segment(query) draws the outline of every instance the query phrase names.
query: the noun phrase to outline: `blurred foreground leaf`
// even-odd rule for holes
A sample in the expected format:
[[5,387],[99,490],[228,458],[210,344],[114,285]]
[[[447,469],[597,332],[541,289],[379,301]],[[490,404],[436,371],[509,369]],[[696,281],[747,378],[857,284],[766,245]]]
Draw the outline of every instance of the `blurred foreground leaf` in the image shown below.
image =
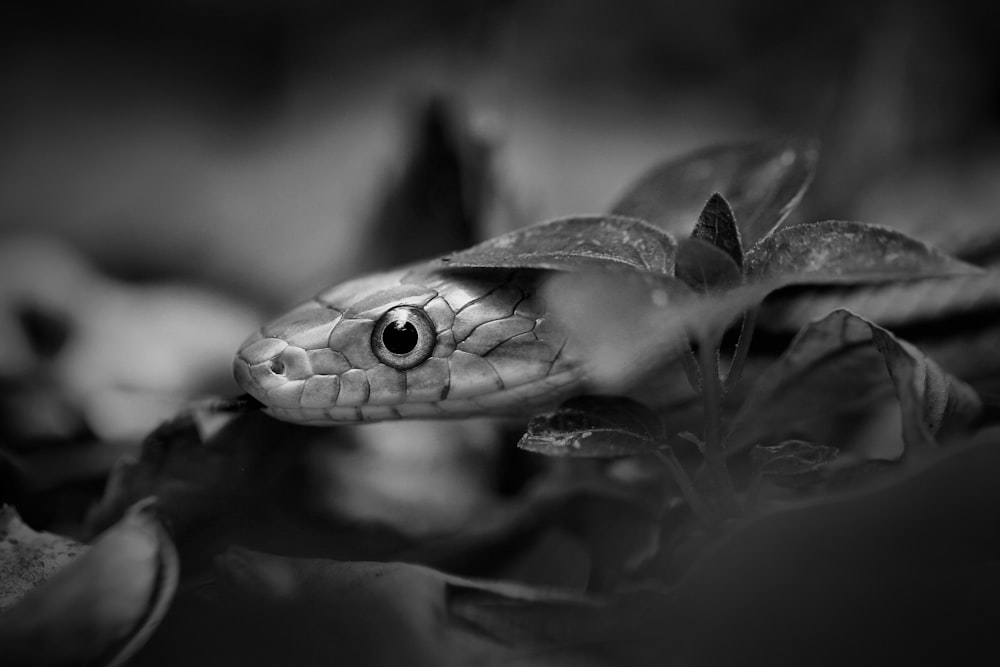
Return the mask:
[[704,552],[674,586],[625,593],[595,599],[544,589],[467,580],[412,565],[290,559],[234,549],[219,560],[223,619],[238,625],[245,644],[233,648],[251,659],[248,664],[268,664],[282,660],[303,664],[336,660],[363,665],[426,664],[609,665],[717,664],[828,665],[908,662],[926,658],[974,661],[995,655],[993,599],[999,588],[1000,539],[988,528],[996,523],[997,489],[993,482],[1000,458],[995,439],[964,450],[890,487],[848,499],[775,512],[746,523]]
[[285,558],[233,548],[219,558],[217,564],[225,612],[245,624],[254,649],[288,664],[320,664],[331,660],[354,665],[452,665],[487,664],[510,654],[512,649],[473,629],[449,607],[454,596],[468,590],[484,590],[512,602],[545,600],[560,603],[586,605],[596,604],[584,596],[514,584],[464,579],[419,566],[400,563],[374,563]]
[[744,664],[767,665],[921,664],[930,661],[974,664],[995,661],[1000,655],[994,636],[997,617],[995,601],[1000,589],[1000,538],[995,528],[1000,519],[1000,493],[994,479],[1000,467],[1000,433],[977,437],[978,445],[961,448],[920,473],[876,492],[766,515],[743,526],[702,558],[672,593],[671,612],[660,615],[677,621],[672,634],[680,642],[678,662],[694,665]]
[[703,293],[720,291],[737,287],[743,283],[743,275],[740,265],[723,249],[705,240],[696,237],[683,239],[679,242],[677,250],[675,274],[678,279],[697,291]]

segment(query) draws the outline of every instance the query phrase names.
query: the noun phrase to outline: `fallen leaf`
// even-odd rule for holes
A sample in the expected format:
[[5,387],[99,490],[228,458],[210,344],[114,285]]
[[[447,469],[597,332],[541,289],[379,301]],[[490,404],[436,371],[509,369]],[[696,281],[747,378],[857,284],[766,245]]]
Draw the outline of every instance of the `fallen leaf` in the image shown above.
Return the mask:
[[0,616],[0,642],[5,660],[15,664],[66,664],[98,659],[110,665],[122,665],[149,637],[165,615],[175,592],[179,573],[179,563],[172,541],[154,514],[154,501],[150,499],[134,505],[122,520],[96,539],[90,549],[34,588]]
[[217,559],[221,601],[227,613],[246,624],[251,645],[292,664],[326,663],[333,657],[347,665],[455,665],[488,664],[511,654],[512,649],[471,628],[465,619],[452,613],[450,605],[456,594],[466,591],[484,591],[511,601],[545,601],[577,605],[598,604],[587,596],[509,583],[474,580],[452,576],[422,566],[399,563],[344,562],[315,559],[297,559],[252,552],[244,549],[231,549]]
[[32,589],[72,562],[90,548],[86,545],[66,537],[46,532],[36,532],[24,523],[13,507],[5,506],[0,509],[0,613],[12,606]]

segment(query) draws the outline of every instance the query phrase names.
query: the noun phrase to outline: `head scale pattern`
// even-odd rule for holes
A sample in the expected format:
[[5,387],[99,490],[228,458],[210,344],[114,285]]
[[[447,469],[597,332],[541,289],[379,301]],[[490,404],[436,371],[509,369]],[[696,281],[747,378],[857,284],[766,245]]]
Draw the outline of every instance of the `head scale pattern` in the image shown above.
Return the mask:
[[234,374],[242,388],[266,406],[267,413],[287,421],[317,425],[405,418],[434,418],[525,412],[559,399],[582,380],[581,366],[566,353],[567,336],[547,315],[537,292],[539,273],[503,271],[467,273],[416,269],[378,274],[336,285],[263,327],[242,345],[234,361]]

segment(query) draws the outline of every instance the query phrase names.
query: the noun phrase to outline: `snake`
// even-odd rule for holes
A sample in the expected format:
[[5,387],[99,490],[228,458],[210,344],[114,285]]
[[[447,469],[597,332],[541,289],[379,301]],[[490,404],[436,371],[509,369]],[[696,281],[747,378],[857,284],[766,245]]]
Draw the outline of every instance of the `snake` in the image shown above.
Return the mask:
[[540,288],[543,272],[528,270],[490,270],[470,272],[443,270],[430,261],[415,266],[366,276],[332,286],[259,329],[240,346],[233,363],[236,382],[273,417],[289,422],[316,426],[404,419],[457,418],[481,415],[511,415],[529,413],[580,391],[586,382],[585,364],[573,354],[566,330],[548,313]]
[[[713,192],[729,192],[746,240],[755,240],[783,220],[810,182],[816,147],[775,142],[714,146],[667,162],[651,170],[624,194],[608,215],[568,218],[539,224],[504,234],[452,255],[353,279],[330,287],[254,332],[239,348],[233,362],[234,375],[241,388],[275,418],[299,424],[328,425],[407,419],[532,414],[579,394],[603,393],[604,385],[578,325],[574,331],[555,315],[564,299],[543,289],[548,276],[590,270],[631,272],[660,284],[661,277],[673,277],[677,243],[670,231],[686,231]],[[638,343],[623,340],[621,346],[629,353]]]

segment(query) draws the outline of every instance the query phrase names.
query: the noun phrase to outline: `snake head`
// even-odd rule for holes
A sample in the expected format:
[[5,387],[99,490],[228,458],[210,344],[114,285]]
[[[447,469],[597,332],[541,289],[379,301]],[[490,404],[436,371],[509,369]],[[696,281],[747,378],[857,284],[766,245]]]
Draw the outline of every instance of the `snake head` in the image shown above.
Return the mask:
[[264,405],[267,413],[285,421],[320,425],[408,418],[438,418],[525,413],[561,399],[575,390],[582,380],[581,366],[566,353],[567,335],[547,316],[537,291],[538,272],[491,271],[467,273],[415,269],[373,275],[334,286],[268,324],[243,343],[234,360],[234,374],[241,387]]

